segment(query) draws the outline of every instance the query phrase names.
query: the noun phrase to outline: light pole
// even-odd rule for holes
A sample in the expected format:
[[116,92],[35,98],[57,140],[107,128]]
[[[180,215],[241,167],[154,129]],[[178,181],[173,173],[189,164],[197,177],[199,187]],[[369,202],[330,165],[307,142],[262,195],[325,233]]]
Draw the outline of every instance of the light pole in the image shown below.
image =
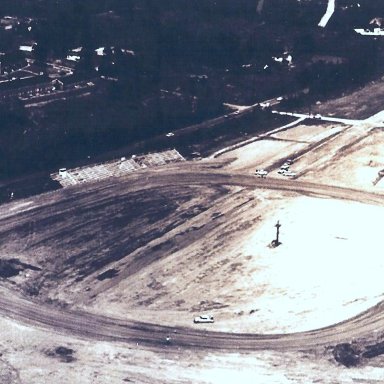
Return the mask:
[[276,224],[275,223],[276,231],[276,239],[274,239],[271,243],[271,247],[276,247],[280,245],[281,244],[279,240],[279,234],[281,233],[279,233],[281,225],[278,220]]

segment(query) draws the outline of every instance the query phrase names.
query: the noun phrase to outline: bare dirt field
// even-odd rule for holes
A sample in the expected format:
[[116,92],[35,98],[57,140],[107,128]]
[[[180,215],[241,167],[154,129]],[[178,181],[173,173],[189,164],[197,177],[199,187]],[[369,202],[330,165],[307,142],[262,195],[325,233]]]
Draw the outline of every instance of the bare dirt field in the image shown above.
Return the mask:
[[251,352],[245,353],[203,352],[186,350],[155,352],[136,345],[102,342],[91,342],[76,338],[49,333],[45,330],[18,325],[13,321],[0,319],[1,328],[8,331],[2,336],[0,364],[1,370],[0,374],[1,384],[37,383],[90,383],[94,384],[115,383],[137,383],[141,384],[164,383],[231,383],[240,380],[245,383],[264,382],[273,384],[322,382],[326,384],[359,382],[380,383],[382,376],[380,365],[383,361],[380,357],[375,360],[376,366],[346,369],[320,355],[302,352]]
[[[324,327],[324,335],[333,330],[332,326],[355,316],[383,300],[382,276],[384,269],[380,246],[384,183],[377,175],[384,167],[382,152],[383,125],[380,115],[353,125],[312,120],[272,134],[216,158],[168,166],[102,182],[76,186],[0,206],[0,267],[2,302],[7,304],[0,309],[2,336],[0,362],[2,383],[119,383],[124,382],[147,383],[315,383],[381,382],[383,357],[364,358],[357,367],[348,369],[336,362],[332,354],[334,344],[351,341],[358,348],[369,343],[382,343],[384,334],[380,305],[375,308],[375,321],[369,319],[370,310],[356,319],[356,338],[353,323],[339,324],[340,335],[329,333],[331,342],[291,347],[288,340],[280,349],[278,342],[283,333],[310,331],[302,335],[309,338],[313,329]],[[220,338],[229,338],[231,333],[250,334],[274,334],[274,348],[245,349],[234,341],[233,350],[217,347]],[[96,338],[92,332],[109,319],[116,319],[113,330],[130,326],[129,342],[110,336]],[[169,338],[152,345],[135,338],[135,326],[140,333],[146,326],[139,322],[158,324],[158,333],[169,332]],[[277,173],[281,164],[289,157],[293,162],[291,168],[296,174],[288,184],[287,177]],[[91,312],[82,325],[68,325],[68,311],[74,315]],[[215,324],[193,324],[193,317],[205,313],[214,314]],[[322,185],[340,186],[338,199],[320,193]],[[277,221],[281,222],[279,247],[272,247]],[[259,181],[254,174],[255,168],[269,170],[268,178]],[[41,313],[22,308],[24,298],[41,309]],[[211,335],[213,348],[199,346],[202,336],[208,346]],[[182,337],[188,337],[189,347],[182,348]]]
[[[143,269],[132,278],[124,279],[114,287],[112,279],[91,302],[94,312],[103,307],[103,312],[124,317],[133,317],[152,321],[154,312],[158,323],[189,326],[194,315],[208,311],[214,314],[218,321],[206,327],[212,330],[258,333],[278,333],[304,331],[326,326],[353,316],[382,300],[382,287],[376,283],[382,274],[384,267],[376,241],[380,236],[380,221],[384,210],[380,207],[369,207],[356,203],[325,200],[266,192],[243,192],[250,200],[230,212],[226,211],[224,201],[216,214],[225,215],[225,221],[218,220],[215,228],[191,244],[174,251],[151,266]],[[281,223],[281,246],[274,248],[267,247],[275,235],[274,226],[278,219]],[[370,283],[361,277],[370,274]],[[358,216],[358,222],[350,219]]]

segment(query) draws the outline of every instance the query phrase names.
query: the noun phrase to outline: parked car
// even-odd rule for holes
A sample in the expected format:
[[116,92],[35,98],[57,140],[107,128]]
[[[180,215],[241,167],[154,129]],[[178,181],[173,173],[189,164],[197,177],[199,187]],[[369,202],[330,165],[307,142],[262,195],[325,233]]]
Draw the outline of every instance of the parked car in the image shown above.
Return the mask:
[[170,132],[166,134],[166,137],[170,137],[174,136],[174,133],[172,132]]
[[193,321],[195,323],[214,323],[214,320],[213,316],[209,315],[202,315],[195,317]]
[[286,170],[283,174],[283,176],[290,177],[295,177],[296,175],[296,173],[292,171],[288,170],[287,172]]
[[268,172],[266,170],[262,169],[256,169],[255,174],[256,175],[259,177],[263,177],[263,178],[267,176]]

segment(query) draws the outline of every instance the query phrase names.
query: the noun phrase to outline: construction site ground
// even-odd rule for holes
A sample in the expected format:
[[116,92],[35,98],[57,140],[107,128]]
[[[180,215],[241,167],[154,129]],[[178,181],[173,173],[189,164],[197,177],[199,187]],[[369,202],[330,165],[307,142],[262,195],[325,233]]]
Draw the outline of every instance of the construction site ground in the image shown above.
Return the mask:
[[[212,159],[172,164],[153,169],[144,169],[118,179],[74,186],[0,206],[0,245],[2,286],[34,301],[39,305],[81,309],[102,315],[172,326],[198,327],[209,330],[248,333],[280,333],[295,332],[329,326],[354,316],[383,300],[382,276],[384,268],[380,244],[383,207],[349,200],[347,195],[337,200],[297,192],[268,190],[268,178],[285,178],[276,172],[286,159],[293,159],[291,169],[296,172],[296,180],[363,190],[383,195],[384,183],[377,175],[384,168],[383,145],[383,120],[376,110],[373,118],[352,125],[308,119],[298,125],[271,135]],[[136,344],[100,341],[58,333],[53,330],[9,319],[1,319],[2,338],[0,362],[2,383],[122,383],[256,383],[380,383],[384,377],[383,358],[379,356],[349,370],[335,362],[327,347],[294,352],[274,351],[225,352],[212,350],[164,348],[160,351]],[[167,177],[183,171],[186,167],[190,170],[254,175],[256,169],[268,169],[265,189],[197,182],[182,188],[167,182]],[[207,312],[215,316],[215,324],[193,324],[193,317]],[[275,237],[277,220],[281,223],[279,247],[269,246]],[[330,115],[335,111],[323,104],[321,114]],[[151,183],[152,175],[164,179],[164,184]],[[381,342],[384,330],[378,329],[374,338]],[[134,184],[147,181],[145,189],[136,188]]]

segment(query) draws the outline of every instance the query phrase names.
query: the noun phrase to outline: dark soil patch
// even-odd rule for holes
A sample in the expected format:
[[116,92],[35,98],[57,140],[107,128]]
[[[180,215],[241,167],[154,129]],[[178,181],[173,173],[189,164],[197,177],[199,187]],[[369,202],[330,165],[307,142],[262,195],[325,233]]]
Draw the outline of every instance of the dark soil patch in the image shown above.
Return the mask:
[[152,282],[147,285],[147,287],[148,287],[154,290],[158,290],[162,288],[163,288],[163,284],[162,284],[159,282],[155,280],[152,281]]
[[153,246],[152,249],[152,251],[166,250],[170,249],[173,245],[173,242],[171,240],[167,240],[163,242]]
[[47,350],[46,349],[45,354],[50,357],[57,358],[62,362],[69,363],[75,361],[76,359],[73,355],[75,351],[73,349],[62,346],[60,346],[52,350]]
[[192,307],[191,310],[192,312],[205,311],[209,310],[225,308],[229,306],[230,305],[228,305],[218,302],[203,300],[204,301],[200,301],[200,303]]
[[100,281],[107,279],[110,279],[117,276],[119,271],[115,269],[110,269],[97,276],[97,279]]
[[61,356],[66,356],[70,355],[74,353],[74,350],[66,347],[60,346],[55,349],[55,353]]
[[17,259],[1,259],[0,262],[0,277],[4,278],[8,278],[16,276],[22,271],[26,269],[32,269],[30,270],[40,271],[41,269],[37,267],[27,264],[21,262]]
[[8,263],[9,262],[0,261],[0,276],[4,278],[7,278],[12,277],[18,275],[21,270],[22,269],[20,269],[13,265]]
[[349,343],[344,343],[336,345],[332,352],[334,357],[336,361],[347,367],[351,367],[356,366],[360,363],[361,358],[360,356],[360,352],[356,347]]
[[373,345],[369,345],[365,347],[366,349],[362,354],[363,357],[367,358],[371,358],[384,354],[384,342],[381,342]]
[[236,262],[238,263],[233,263],[229,265],[230,271],[230,272],[234,272],[239,270],[242,266],[243,264],[240,262]]

